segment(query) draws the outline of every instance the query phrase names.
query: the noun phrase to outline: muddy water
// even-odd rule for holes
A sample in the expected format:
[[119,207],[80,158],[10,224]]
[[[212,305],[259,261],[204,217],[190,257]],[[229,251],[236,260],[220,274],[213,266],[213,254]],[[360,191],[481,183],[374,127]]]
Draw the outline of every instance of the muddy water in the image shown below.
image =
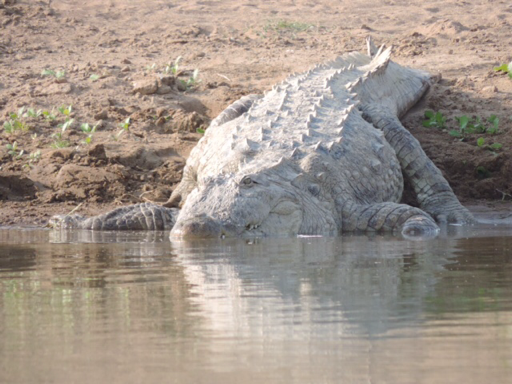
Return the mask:
[[275,239],[260,241],[222,241],[170,244],[165,233],[126,233],[56,232],[36,230],[0,230],[0,383],[421,383],[509,383],[512,372],[512,228],[473,228],[468,233],[449,233],[431,241],[410,241],[389,237],[366,237]]

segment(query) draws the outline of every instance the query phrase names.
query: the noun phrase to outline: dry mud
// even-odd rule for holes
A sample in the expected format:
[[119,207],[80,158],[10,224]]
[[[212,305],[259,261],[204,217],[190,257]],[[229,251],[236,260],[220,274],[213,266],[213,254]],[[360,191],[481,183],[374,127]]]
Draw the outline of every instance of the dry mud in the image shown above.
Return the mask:
[[[44,225],[50,215],[66,213],[78,207],[77,212],[87,215],[99,213],[117,206],[149,200],[165,202],[180,178],[185,159],[211,120],[230,103],[246,94],[262,92],[292,72],[301,71],[350,50],[364,50],[364,38],[371,34],[378,44],[394,45],[394,61],[428,71],[439,79],[427,97],[402,120],[444,174],[464,204],[489,206],[496,210],[507,210],[512,199],[512,80],[492,68],[512,60],[512,5],[507,1],[372,1],[347,1],[308,0],[286,1],[241,0],[203,1],[114,0],[100,1],[27,1],[1,0],[0,12],[0,225]],[[447,133],[459,126],[455,118],[464,115],[486,121],[492,114],[499,118],[499,133],[468,134],[462,140]],[[422,127],[425,109],[441,112],[447,119],[445,129]],[[42,111],[40,116],[11,117],[22,108]],[[80,128],[85,123],[97,129],[90,139]],[[20,123],[13,131],[3,128],[5,122]],[[190,81],[195,69],[199,70],[197,81]],[[61,130],[67,119],[73,119],[72,125]],[[500,149],[489,148],[492,143],[502,144]],[[171,66],[181,57],[177,70]],[[478,138],[484,138],[484,144],[478,147]],[[71,105],[71,112],[66,116],[65,108]]]

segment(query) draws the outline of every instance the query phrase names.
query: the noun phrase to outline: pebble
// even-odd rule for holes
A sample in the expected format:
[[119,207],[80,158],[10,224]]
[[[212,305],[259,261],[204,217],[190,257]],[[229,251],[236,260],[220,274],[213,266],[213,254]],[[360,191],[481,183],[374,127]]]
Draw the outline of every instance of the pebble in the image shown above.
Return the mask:
[[487,86],[483,88],[482,87],[482,92],[485,93],[489,94],[493,93],[497,93],[498,92],[498,88],[495,86]]
[[105,109],[101,110],[101,111],[94,115],[94,119],[97,120],[104,120],[108,119],[108,111]]
[[133,83],[133,93],[138,93],[144,95],[148,95],[156,93],[158,89],[158,84],[156,80],[154,79],[142,79],[144,80],[140,80]]

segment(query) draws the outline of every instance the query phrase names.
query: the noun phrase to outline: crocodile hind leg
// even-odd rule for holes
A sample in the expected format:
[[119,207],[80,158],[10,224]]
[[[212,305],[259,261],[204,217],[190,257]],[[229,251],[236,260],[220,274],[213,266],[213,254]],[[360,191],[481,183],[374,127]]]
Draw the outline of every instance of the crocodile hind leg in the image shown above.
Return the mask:
[[346,201],[339,207],[342,217],[342,232],[399,232],[406,237],[418,237],[429,238],[437,236],[439,228],[435,222],[430,216],[420,209],[408,205],[389,202],[379,203],[368,205],[360,205],[350,201]]
[[386,139],[395,151],[405,177],[410,181],[415,191],[420,208],[432,216],[436,221],[463,224],[469,224],[475,221],[472,214],[464,207],[460,203],[447,181],[440,171],[424,152],[419,143],[401,123],[397,117],[389,113],[385,113],[381,110],[374,110],[368,109],[364,111],[370,117],[374,126],[383,131]]

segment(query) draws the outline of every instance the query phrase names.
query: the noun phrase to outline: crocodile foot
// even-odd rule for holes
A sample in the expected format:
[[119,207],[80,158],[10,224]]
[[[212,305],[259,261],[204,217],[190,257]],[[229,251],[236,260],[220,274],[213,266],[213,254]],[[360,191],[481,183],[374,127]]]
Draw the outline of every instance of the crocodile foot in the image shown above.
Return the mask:
[[438,226],[434,220],[427,216],[423,215],[417,215],[419,216],[414,216],[408,219],[404,224],[401,232],[404,238],[411,239],[428,239],[435,238],[438,234],[440,230]]

